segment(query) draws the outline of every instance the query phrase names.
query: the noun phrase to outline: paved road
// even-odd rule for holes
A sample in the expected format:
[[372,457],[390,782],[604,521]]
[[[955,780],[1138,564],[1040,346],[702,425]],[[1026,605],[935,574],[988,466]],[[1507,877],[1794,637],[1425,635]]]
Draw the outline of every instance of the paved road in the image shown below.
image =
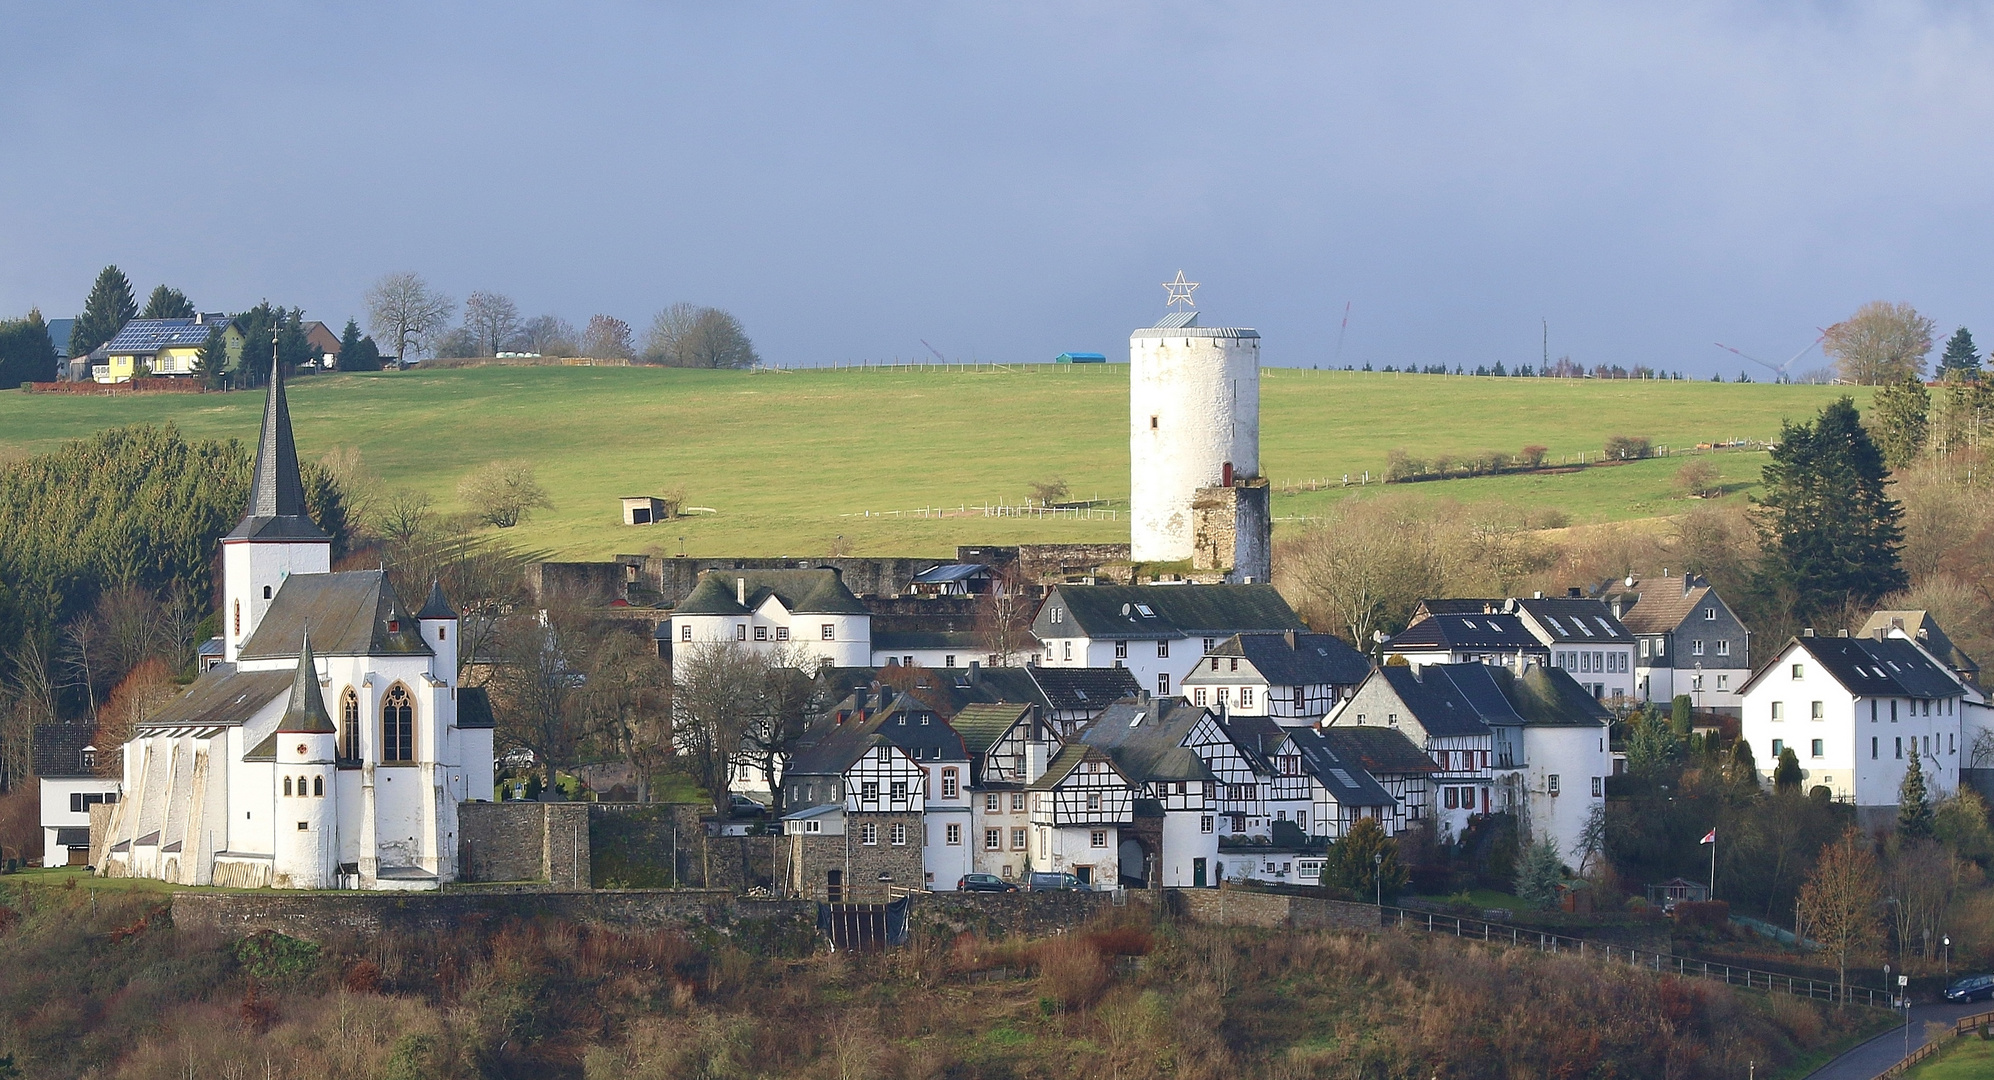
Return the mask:
[[[1904,1031],[1900,1028],[1874,1038],[1854,1048],[1811,1073],[1805,1080],[1871,1080],[1904,1057],[1906,1044]],[[1970,1004],[1946,1003],[1914,1005],[1911,1012],[1908,1047],[1915,1049],[1925,1044],[1924,1025],[1930,1021],[1949,1021],[1989,1010],[1989,1003],[1979,1002]]]

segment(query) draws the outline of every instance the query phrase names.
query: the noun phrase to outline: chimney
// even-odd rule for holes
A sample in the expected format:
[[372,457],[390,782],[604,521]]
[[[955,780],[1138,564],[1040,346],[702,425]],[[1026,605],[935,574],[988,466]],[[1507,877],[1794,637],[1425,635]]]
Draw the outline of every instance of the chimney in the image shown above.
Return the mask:
[[737,578],[737,603],[745,608],[746,602],[745,578]]
[[1297,641],[1296,634],[1292,629],[1284,632],[1283,636],[1286,643],[1291,651],[1297,649]]
[[1576,586],[1568,587],[1567,598],[1583,598],[1584,594],[1581,588]]
[[1544,598],[1544,593],[1540,590],[1533,593],[1533,598],[1540,600]]
[[1694,579],[1692,575],[1687,573],[1682,577],[1683,587],[1683,595],[1687,596],[1692,590]]
[[1837,638],[1849,638],[1850,634],[1847,629],[1839,629],[1837,632]]
[[864,688],[859,688],[854,691],[854,705],[856,710],[864,710],[867,706],[869,699],[869,691]]
[[1886,628],[1878,627],[1873,632],[1874,640],[1881,642],[1885,640],[1887,636]]
[[1811,638],[1815,637],[1815,630],[1811,627],[1807,627],[1802,630],[1801,635],[1804,638]]
[[968,681],[970,685],[977,686],[981,685],[982,674],[980,662],[971,659],[968,665]]
[[1624,609],[1624,601],[1622,597],[1616,596],[1613,600],[1610,606],[1614,618],[1618,619],[1623,617]]

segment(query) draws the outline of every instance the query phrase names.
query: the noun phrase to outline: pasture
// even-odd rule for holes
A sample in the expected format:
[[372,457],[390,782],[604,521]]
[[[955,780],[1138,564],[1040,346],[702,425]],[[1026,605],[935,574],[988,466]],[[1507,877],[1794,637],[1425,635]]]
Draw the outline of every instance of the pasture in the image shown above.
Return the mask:
[[[956,544],[1127,540],[1127,365],[825,369],[756,372],[594,367],[498,367],[305,377],[291,382],[291,411],[301,457],[354,446],[387,487],[425,490],[444,512],[459,510],[455,484],[467,470],[496,459],[529,459],[555,504],[509,534],[521,544],[580,559],[651,550],[696,554],[811,555],[842,547],[851,554],[946,555]],[[1804,420],[1846,390],[1836,387],[1436,376],[1269,368],[1262,375],[1262,468],[1277,487],[1273,510],[1283,529],[1322,511],[1336,498],[1379,494],[1387,452],[1399,446],[1422,458],[1543,445],[1555,463],[1598,452],[1609,435],[1641,436],[1671,447],[1776,436],[1782,419]],[[35,395],[0,391],[0,460],[45,450],[105,427],[136,422],[173,422],[191,436],[255,440],[263,394]],[[1575,523],[1664,516],[1687,507],[1670,483],[1682,460],[1671,458],[1568,471],[1425,482],[1391,489],[1466,502],[1497,500],[1562,511]],[[1092,517],[988,516],[977,507],[1023,503],[1031,482],[1056,476],[1066,479],[1073,499],[1103,499]],[[712,512],[646,527],[621,526],[617,498],[674,490]],[[1756,482],[1763,453],[1716,453],[1727,490],[1743,492]],[[1311,480],[1330,481],[1316,490],[1282,491]]]

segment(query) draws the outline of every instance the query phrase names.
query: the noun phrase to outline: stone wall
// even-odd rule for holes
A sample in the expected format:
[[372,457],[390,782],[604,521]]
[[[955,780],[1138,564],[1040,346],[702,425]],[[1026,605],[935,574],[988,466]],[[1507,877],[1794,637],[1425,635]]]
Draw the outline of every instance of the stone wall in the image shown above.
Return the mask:
[[[945,937],[968,931],[992,939],[1017,935],[1036,937],[1080,926],[1113,909],[1113,893],[1104,892],[1063,891],[1034,893],[1022,891],[1013,893],[940,892],[915,894],[909,926]],[[1133,891],[1127,895],[1146,916],[1148,898]]]
[[1021,576],[1029,583],[1044,585],[1061,584],[1078,577],[1091,577],[1099,584],[1127,584],[1133,582],[1130,544],[1047,544],[1021,545],[1018,549],[1018,559]]
[[1380,927],[1380,909],[1373,906],[1318,898],[1254,892],[1221,888],[1171,890],[1167,893],[1171,910],[1198,922],[1217,925],[1302,929],[1332,929],[1374,931]]
[[[804,569],[829,568],[838,570],[846,587],[859,596],[891,596],[907,590],[913,577],[947,560],[936,558],[868,558],[834,557],[794,559],[746,557],[710,558],[643,556],[640,573],[644,583],[656,592],[657,602],[664,606],[674,606],[690,594],[704,571]],[[600,564],[613,567],[621,574],[622,564]]]
[[1193,570],[1229,570],[1227,580],[1235,583],[1268,582],[1271,569],[1271,524],[1270,491],[1266,479],[1237,480],[1232,486],[1201,488],[1194,495],[1192,507]]
[[708,836],[702,817],[710,811],[705,805],[679,804],[589,803],[593,885],[598,888],[619,887],[653,888],[679,886],[744,891],[753,887],[771,885],[779,838],[774,836]]
[[526,585],[536,604],[544,604],[557,599],[602,602],[628,598],[627,571],[623,565],[615,562],[545,562],[529,564],[525,569]]
[[590,804],[523,802],[472,802],[459,805],[459,862],[462,880],[469,882],[541,882],[555,888],[586,887],[592,878],[589,828]]
[[[924,880],[922,815],[915,813],[868,812],[846,816],[847,835],[798,835],[781,837],[778,850],[784,885],[812,899],[826,899],[830,871],[840,871],[844,885],[844,899],[848,902],[884,902],[891,888],[919,887]],[[893,824],[906,826],[908,843],[895,846],[888,841]],[[878,842],[870,845],[861,842],[861,827],[876,824]]]

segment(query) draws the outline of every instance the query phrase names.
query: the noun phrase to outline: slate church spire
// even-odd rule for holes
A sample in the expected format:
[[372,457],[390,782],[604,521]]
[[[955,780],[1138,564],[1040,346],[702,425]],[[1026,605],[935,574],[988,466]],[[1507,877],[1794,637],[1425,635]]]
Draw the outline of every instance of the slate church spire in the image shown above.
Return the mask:
[[225,610],[223,632],[225,661],[235,663],[243,644],[254,631],[289,574],[322,574],[330,571],[331,540],[308,515],[281,369],[273,358],[245,518],[222,541]]
[[290,539],[313,539],[325,537],[308,515],[280,365],[273,356],[259,440],[252,477],[250,497],[245,519],[229,536],[238,538],[279,537]]

